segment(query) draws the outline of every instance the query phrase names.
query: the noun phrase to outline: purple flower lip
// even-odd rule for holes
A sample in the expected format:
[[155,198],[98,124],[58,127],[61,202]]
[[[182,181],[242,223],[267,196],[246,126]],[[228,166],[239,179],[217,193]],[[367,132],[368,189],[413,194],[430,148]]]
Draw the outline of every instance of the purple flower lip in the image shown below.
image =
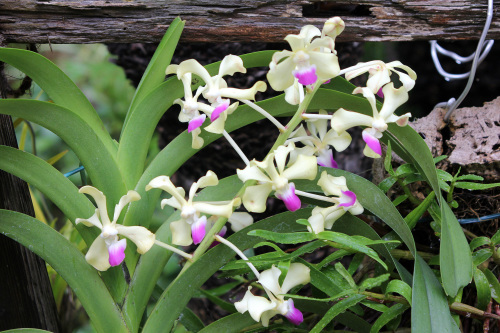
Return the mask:
[[337,163],[333,158],[333,154],[331,150],[330,149],[325,152],[319,154],[317,158],[317,161],[318,165],[325,167],[334,168],[338,168],[338,164]]
[[371,134],[370,134],[365,131],[362,132],[362,137],[363,139],[366,143],[369,148],[377,154],[380,155],[382,155],[382,149],[380,143],[380,142],[376,137]]
[[355,193],[351,191],[341,191],[342,195],[340,198],[340,202],[339,207],[350,207],[354,205],[356,201],[356,197],[357,198]]
[[300,310],[294,307],[294,304],[292,299],[287,300],[288,306],[288,311],[285,316],[292,324],[296,325],[300,325],[303,321],[303,315]]
[[226,100],[221,104],[216,107],[212,113],[210,118],[212,122],[219,118],[220,114],[225,111],[226,111],[229,106],[229,100]]
[[196,117],[189,121],[188,128],[188,133],[202,126],[202,125],[206,118],[206,115],[204,114],[201,115]]
[[108,247],[109,259],[109,264],[112,266],[116,266],[120,265],[123,261],[125,257],[125,253],[124,252],[126,248],[126,239],[122,239],[122,240],[116,242]]
[[289,186],[288,190],[283,194],[279,195],[279,194],[276,195],[279,199],[283,201],[286,207],[289,211],[293,212],[297,210],[301,207],[301,202],[299,198],[295,193],[295,187],[293,183],[290,183]]
[[305,69],[292,71],[295,78],[297,78],[299,83],[305,86],[311,85],[315,83],[316,82],[318,78],[316,74],[316,67],[317,66],[313,65]]
[[207,219],[206,216],[202,216],[195,222],[191,225],[192,237],[194,245],[195,244],[199,244],[204,239],[206,232]]

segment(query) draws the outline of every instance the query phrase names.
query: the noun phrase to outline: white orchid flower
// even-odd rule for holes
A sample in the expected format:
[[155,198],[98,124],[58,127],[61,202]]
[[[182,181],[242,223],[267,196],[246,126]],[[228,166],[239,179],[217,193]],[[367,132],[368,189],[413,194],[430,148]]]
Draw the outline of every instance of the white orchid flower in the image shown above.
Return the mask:
[[[188,105],[191,109],[197,111],[187,111],[183,113],[190,115],[187,121],[194,122],[191,127],[194,130],[199,128],[205,120],[199,111],[210,117],[212,124],[204,129],[210,132],[219,134],[223,133],[227,115],[232,113],[237,107],[239,103],[230,104],[230,99],[245,100],[255,100],[255,96],[257,92],[261,92],[266,90],[266,84],[262,81],[258,81],[252,88],[244,89],[228,88],[223,76],[232,75],[236,72],[246,73],[246,69],[243,65],[243,61],[239,56],[231,55],[227,55],[222,61],[220,65],[218,74],[212,77],[208,72],[200,63],[193,59],[186,60],[177,65],[171,65],[167,67],[166,74],[177,74],[178,79],[183,80],[186,101],[185,106],[192,95],[191,91],[191,75],[195,74],[203,80],[205,85],[199,88],[194,97],[198,98],[200,94],[207,99],[210,105],[198,102],[193,102]],[[180,100],[175,101],[180,105]]]
[[139,194],[134,191],[130,191],[120,199],[119,203],[115,207],[114,216],[111,222],[107,213],[106,198],[102,192],[91,186],[83,186],[78,192],[90,195],[96,203],[97,207],[94,215],[87,219],[77,218],[75,221],[76,224],[82,223],[86,226],[90,227],[95,226],[101,230],[101,234],[94,241],[90,247],[85,257],[88,263],[100,271],[106,271],[109,267],[120,265],[125,257],[126,239],[119,240],[118,234],[129,239],[136,244],[138,253],[143,254],[147,252],[153,245],[155,241],[155,235],[145,228],[140,226],[124,226],[117,223],[122,210],[129,203],[140,199]]
[[[286,142],[301,142],[305,146],[301,148],[296,148],[292,153],[291,158],[292,162],[300,154],[311,156],[317,156],[317,161],[318,165],[326,167],[335,168],[339,167],[334,159],[332,150],[328,147],[333,146],[336,151],[343,151],[348,147],[352,139],[350,135],[344,131],[340,135],[333,129],[327,130],[328,124],[328,119],[307,119],[307,131],[302,125],[290,135],[290,139]],[[326,110],[320,110],[319,115],[327,115]]]
[[310,282],[310,269],[306,266],[300,263],[292,263],[284,280],[282,285],[279,284],[279,278],[281,271],[273,265],[272,268],[264,271],[260,275],[258,281],[263,287],[269,299],[262,296],[256,296],[251,293],[251,286],[241,301],[235,303],[236,310],[241,313],[248,311],[251,317],[257,322],[262,321],[262,325],[266,328],[269,324],[269,320],[275,315],[280,314],[284,316],[295,325],[299,325],[303,320],[303,314],[295,307],[292,299],[285,300],[283,295],[296,286]]
[[308,219],[310,226],[308,230],[316,234],[332,227],[335,221],[347,212],[349,212],[354,215],[360,214],[365,210],[358,201],[355,193],[349,190],[346,184],[346,180],[344,176],[336,177],[330,175],[324,170],[319,180],[318,184],[326,195],[331,196],[332,201],[335,202],[335,205],[327,208],[317,207],[313,209],[311,217]]
[[382,88],[384,95],[384,100],[383,105],[380,111],[377,110],[376,101],[374,94],[369,88],[356,88],[353,93],[362,93],[372,107],[373,116],[370,116],[342,109],[337,110],[332,116],[331,121],[332,128],[340,135],[349,128],[356,126],[366,126],[367,128],[363,130],[362,135],[363,139],[367,144],[363,152],[367,156],[377,158],[381,157],[382,151],[379,139],[382,137],[382,133],[388,128],[388,123],[395,123],[400,126],[406,126],[411,115],[410,112],[400,116],[394,114],[397,108],[408,100],[408,94],[407,89],[403,86],[395,90],[393,83],[389,83]]
[[[347,72],[345,76],[348,81],[358,76],[367,72],[369,73],[369,77],[366,86],[375,94],[379,93],[382,87],[390,82],[391,73],[396,73],[405,89],[409,91],[414,87],[417,76],[415,72],[409,67],[403,64],[399,61],[393,61],[386,64],[379,60],[364,63],[360,63],[354,67],[358,68],[348,72]],[[396,68],[406,71],[406,73],[396,70]]]
[[181,215],[181,219],[170,224],[170,228],[172,232],[172,243],[177,245],[186,246],[193,244],[191,243],[199,244],[205,236],[207,228],[207,216],[199,214],[206,214],[229,218],[233,212],[233,206],[237,206],[241,203],[239,199],[234,199],[230,201],[212,202],[194,201],[198,189],[204,188],[210,186],[214,186],[218,184],[218,179],[216,175],[213,171],[208,171],[206,175],[200,178],[197,182],[193,183],[190,189],[188,199],[185,199],[185,190],[181,187],[175,187],[168,176],[160,176],[153,179],[146,187],[147,191],[154,188],[159,188],[172,195],[172,197],[161,201],[161,207],[168,205],[180,211]]
[[266,202],[270,193],[274,190],[277,197],[282,200],[290,211],[294,211],[300,208],[301,204],[300,200],[295,193],[295,184],[288,182],[293,179],[305,179],[312,180],[316,177],[317,171],[317,161],[315,156],[298,155],[295,161],[286,166],[287,157],[295,148],[295,144],[291,143],[286,146],[280,146],[272,153],[267,156],[264,161],[259,162],[254,159],[250,163],[244,170],[237,169],[238,176],[243,183],[249,180],[256,180],[259,184],[247,187],[243,195],[243,203],[246,209],[250,212],[264,212],[266,208]]
[[330,19],[325,26],[322,33],[319,29],[311,25],[307,25],[303,27],[298,35],[289,34],[285,39],[291,47],[291,51],[285,50],[275,53],[269,66],[270,68],[267,77],[272,88],[277,91],[286,91],[286,100],[291,104],[297,104],[301,102],[303,98],[303,86],[310,86],[318,81],[324,82],[338,75],[340,71],[338,59],[334,50],[336,33],[339,31],[338,26],[338,20]]

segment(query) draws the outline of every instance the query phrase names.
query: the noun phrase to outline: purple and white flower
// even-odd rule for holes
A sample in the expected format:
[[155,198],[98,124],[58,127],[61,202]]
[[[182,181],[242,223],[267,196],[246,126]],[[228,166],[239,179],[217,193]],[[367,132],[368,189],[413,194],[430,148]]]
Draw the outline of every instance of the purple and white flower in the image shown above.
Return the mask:
[[139,195],[136,191],[130,191],[120,199],[119,203],[115,207],[113,219],[112,222],[108,215],[106,203],[106,198],[102,192],[91,186],[83,186],[78,192],[90,195],[96,203],[98,208],[95,211],[94,215],[87,219],[77,218],[74,223],[78,224],[81,223],[89,227],[94,226],[101,229],[101,233],[94,241],[90,247],[85,257],[87,261],[99,271],[106,271],[109,267],[120,265],[123,261],[125,257],[126,239],[119,239],[119,235],[126,237],[136,244],[138,253],[143,254],[147,252],[153,245],[155,241],[155,235],[145,228],[140,226],[124,226],[117,223],[123,208],[131,202],[141,199]]

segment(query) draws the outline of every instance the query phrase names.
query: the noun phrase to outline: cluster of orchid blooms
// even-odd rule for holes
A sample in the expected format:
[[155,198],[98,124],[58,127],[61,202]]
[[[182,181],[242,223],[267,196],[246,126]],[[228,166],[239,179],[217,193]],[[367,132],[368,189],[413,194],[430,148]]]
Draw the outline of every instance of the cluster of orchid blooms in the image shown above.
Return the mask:
[[[364,126],[363,139],[366,143],[364,155],[377,158],[382,154],[380,139],[390,123],[406,126],[410,113],[398,117],[393,112],[408,99],[408,91],[413,88],[416,76],[413,70],[397,61],[385,64],[381,61],[362,63],[341,71],[335,49],[335,38],[344,30],[344,22],[337,16],[326,21],[322,31],[311,25],[304,26],[298,35],[288,35],[285,39],[290,45],[291,51],[285,50],[274,54],[267,77],[273,90],[285,92],[285,100],[292,105],[301,104],[306,93],[312,93],[318,86],[343,73],[348,80],[368,72],[367,87],[356,88],[352,93],[364,95],[372,107],[372,117],[340,108],[331,115],[322,109],[317,113],[302,113],[307,126],[299,125],[282,145],[269,154],[263,161],[248,160],[224,129],[226,119],[242,102],[264,115],[284,133],[285,127],[267,112],[252,102],[257,92],[266,91],[266,84],[260,80],[250,89],[229,88],[223,77],[237,72],[246,73],[242,58],[229,54],[222,61],[217,75],[211,77],[206,69],[195,60],[188,60],[176,65],[167,66],[166,74],[176,74],[184,87],[184,100],[178,98],[174,103],[181,105],[179,122],[188,122],[188,130],[192,135],[192,148],[199,149],[205,143],[199,135],[208,116],[210,124],[202,129],[226,137],[247,165],[243,170],[237,169],[237,175],[242,182],[250,181],[242,196],[229,201],[209,202],[194,200],[199,189],[219,184],[215,173],[210,171],[191,186],[187,200],[184,188],[175,186],[167,175],[156,177],[146,186],[146,190],[160,189],[170,194],[170,198],[161,201],[161,206],[169,205],[179,211],[180,219],[170,224],[173,245],[184,246],[200,243],[219,217],[227,219],[234,231],[238,231],[254,222],[247,212],[233,212],[242,204],[248,212],[265,212],[267,199],[271,193],[284,202],[288,210],[295,211],[301,207],[300,195],[329,203],[326,207],[315,207],[309,219],[308,231],[316,234],[332,227],[335,221],[347,212],[356,215],[363,212],[363,208],[348,188],[344,177],[335,177],[323,171],[318,182],[324,196],[296,190],[293,179],[315,180],[319,166],[337,168],[332,149],[340,152],[349,146],[352,137],[345,130],[357,126]],[[143,254],[156,244],[191,259],[191,255],[155,239],[155,235],[142,226],[124,226],[117,223],[121,212],[129,203],[140,199],[138,192],[130,191],[117,203],[112,222],[109,218],[104,194],[91,186],[84,186],[79,191],[93,197],[97,205],[96,213],[88,219],[77,219],[76,222],[101,229],[101,233],[90,247],[86,255],[87,261],[100,271],[122,264],[127,238],[136,244],[138,253]],[[296,286],[310,282],[309,268],[299,263],[292,263],[283,282],[279,283],[280,269],[274,267],[259,273],[251,263],[247,262],[268,297],[256,296],[248,290],[242,300],[235,303],[237,311],[243,313],[248,311],[252,318],[267,326],[271,317],[279,313],[298,326],[303,320],[302,312],[295,308],[292,298],[285,300],[283,295]],[[247,261],[242,252],[223,238],[225,227],[215,236],[216,240],[229,246]],[[191,83],[193,75],[200,77],[206,85],[198,87],[193,95]],[[391,73],[398,75],[401,86],[396,89],[391,81]],[[378,111],[375,94],[384,99],[382,106]],[[207,101],[198,101],[201,96]]]

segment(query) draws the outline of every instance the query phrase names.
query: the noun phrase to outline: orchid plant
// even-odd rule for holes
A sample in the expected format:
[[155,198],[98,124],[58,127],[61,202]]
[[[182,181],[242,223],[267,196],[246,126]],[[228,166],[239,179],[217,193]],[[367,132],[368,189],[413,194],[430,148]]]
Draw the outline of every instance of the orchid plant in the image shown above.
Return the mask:
[[[387,63],[378,60],[340,69],[334,41],[346,26],[340,17],[328,19],[322,29],[306,24],[298,33],[284,37],[292,50],[258,52],[240,56],[228,55],[219,62],[204,67],[193,58],[174,65],[169,63],[185,22],[173,20],[132,100],[119,140],[113,141],[90,102],[62,71],[39,54],[14,48],[0,48],[0,59],[29,75],[52,98],[52,103],[26,99],[0,99],[0,112],[40,124],[60,136],[78,156],[93,186],[74,184],[48,163],[26,152],[0,145],[0,168],[19,177],[41,190],[70,220],[87,245],[83,253],[53,228],[31,217],[0,209],[0,231],[30,248],[48,262],[69,284],[85,309],[96,332],[168,332],[174,329],[197,332],[240,331],[333,331],[337,326],[370,333],[409,325],[414,332],[459,332],[459,314],[483,311],[461,303],[462,291],[478,273],[465,237],[442,192],[431,153],[419,135],[407,125],[410,114],[397,115],[417,80],[415,72],[398,61]],[[384,157],[384,145],[389,146],[384,165],[391,165],[391,149],[411,165],[432,194],[410,202],[414,206],[404,218],[383,190],[363,177],[339,169],[334,153],[348,149],[352,138],[347,129],[363,126],[364,154],[372,158]],[[187,190],[175,184],[173,174],[189,158],[221,136],[227,139],[247,166],[222,180],[210,169]],[[249,159],[231,137],[231,132],[262,118],[268,119],[280,134],[264,160]],[[411,229],[428,209],[441,230],[440,258],[428,264],[417,251]],[[200,290],[205,296],[232,314],[209,323],[203,322],[186,306],[213,274],[233,278],[222,290]],[[180,105],[178,120],[188,128],[154,157],[147,158],[151,137],[162,114],[173,105]],[[225,78],[258,66],[267,66],[269,87],[284,94],[257,102],[258,94],[268,88],[261,80],[245,90],[229,87]],[[169,260],[177,260],[181,255],[183,267],[166,287],[157,285]],[[266,213],[269,200],[283,204],[282,213],[256,221],[256,213]],[[158,228],[150,224],[157,204],[161,205],[164,221]],[[398,263],[403,251],[413,260],[413,271]],[[355,87],[347,81],[368,72],[364,86]],[[321,250],[328,254],[313,264],[310,253]],[[440,265],[440,281],[429,265]],[[364,308],[382,315],[364,317]],[[227,238],[225,224],[230,223],[233,233]],[[107,213],[116,204],[112,221]],[[411,312],[411,322],[400,321]],[[153,291],[160,289],[160,297],[152,297]],[[399,83],[393,81],[393,74],[399,77]]]

